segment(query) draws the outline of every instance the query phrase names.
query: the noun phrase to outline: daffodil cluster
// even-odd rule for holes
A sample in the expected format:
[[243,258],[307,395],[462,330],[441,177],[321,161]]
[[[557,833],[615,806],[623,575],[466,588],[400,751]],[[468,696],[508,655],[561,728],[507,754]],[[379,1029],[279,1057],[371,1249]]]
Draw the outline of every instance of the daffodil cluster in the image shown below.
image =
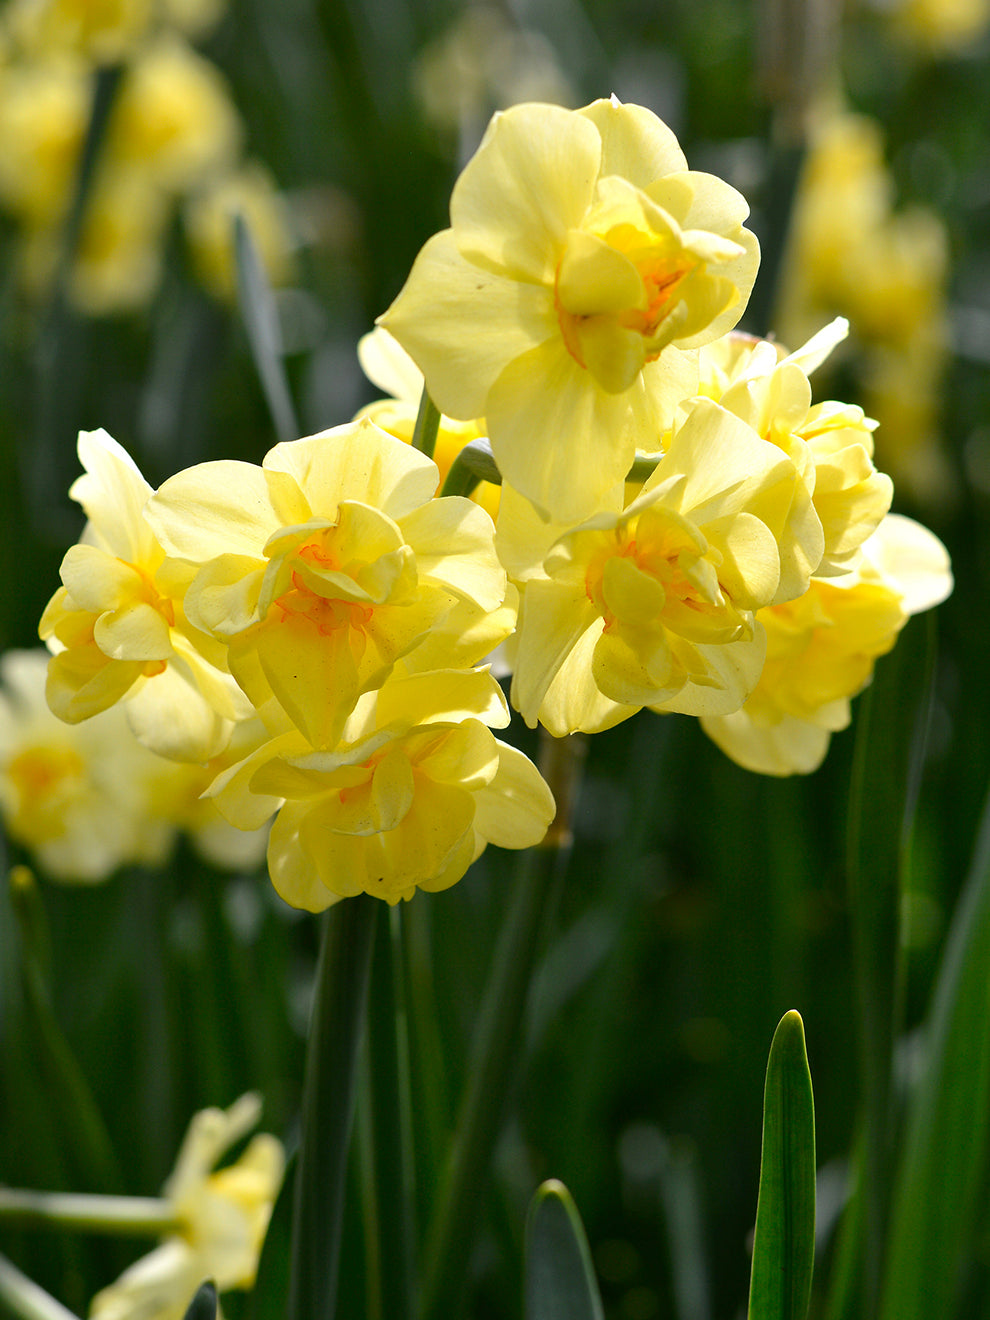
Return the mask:
[[[393,395],[350,423],[273,448],[260,466],[234,460],[197,464],[152,491],[124,450],[102,431],[79,437],[84,474],[71,489],[89,519],[40,625],[51,650],[47,699],[61,719],[78,723],[121,702],[138,740],[161,755],[210,767],[208,794],[234,826],[257,830],[274,814],[267,859],[274,886],[290,903],[313,910],[364,891],[393,902],[455,883],[488,843],[522,849],[542,839],[555,805],[533,764],[492,732],[509,724],[509,707],[487,661],[497,648],[512,674],[510,699],[525,721],[556,736],[605,730],[643,709],[692,715],[727,753],[748,768],[777,775],[812,770],[909,614],[937,603],[952,589],[947,554],[931,532],[889,513],[893,484],[873,463],[873,423],[858,406],[814,398],[809,378],[848,331],[837,319],[793,352],[736,331],[758,268],[745,200],[722,180],[690,170],[671,131],[647,110],[608,99],[574,112],[532,103],[498,114],[453,191],[450,228],[428,241],[400,294],[360,350],[368,373]],[[438,464],[410,444],[422,386],[441,409],[437,454],[452,489],[471,489],[471,472],[495,479],[478,501],[438,491]]]
[[69,298],[85,313],[95,315],[132,310],[148,302],[160,283],[169,224],[180,205],[194,263],[208,287],[223,297],[232,290],[232,213],[243,212],[273,282],[284,282],[291,269],[290,229],[284,207],[265,168],[242,158],[243,125],[221,72],[191,44],[218,20],[224,5],[218,0],[11,0],[0,17],[0,204],[18,224],[18,269],[24,288],[36,295],[48,289],[59,264],[89,132],[99,69],[113,65],[120,71],[83,211],[78,241],[66,287]]
[[490,732],[509,723],[508,707],[496,680],[478,663],[513,631],[517,598],[495,553],[493,521],[478,505],[462,497],[435,498],[439,472],[432,461],[366,419],[272,449],[261,466],[235,461],[207,463],[184,470],[153,492],[125,451],[105,431],[81,434],[78,453],[86,472],[71,488],[89,518],[80,543],[65,554],[61,585],[44,612],[40,630],[52,650],[46,692],[51,709],[69,723],[82,723],[120,703],[139,742],[162,756],[203,766],[204,789],[232,825],[257,830],[277,811],[267,853],[272,880],[288,902],[314,910],[363,890],[394,903],[421,888],[438,890],[456,882],[489,842],[520,849],[539,842],[554,812],[551,794],[530,761]]
[[[805,773],[820,763],[831,731],[849,722],[849,703],[910,613],[934,605],[952,589],[948,558],[938,539],[915,524],[889,518],[893,484],[873,464],[873,422],[857,406],[813,399],[809,376],[848,331],[836,320],[794,353],[735,332],[756,275],[759,253],[742,196],[718,178],[690,170],[671,131],[647,110],[610,99],[574,111],[524,104],[497,115],[452,192],[451,227],[429,240],[381,325],[408,354],[442,413],[441,436],[460,426],[487,437],[502,478],[496,546],[520,599],[518,625],[509,645],[513,703],[529,725],[543,724],[554,736],[607,729],[642,708],[698,715],[708,733],[740,763],[769,774]],[[407,429],[409,369],[396,367],[396,348],[363,351],[369,375],[407,382],[378,416],[399,436]]]

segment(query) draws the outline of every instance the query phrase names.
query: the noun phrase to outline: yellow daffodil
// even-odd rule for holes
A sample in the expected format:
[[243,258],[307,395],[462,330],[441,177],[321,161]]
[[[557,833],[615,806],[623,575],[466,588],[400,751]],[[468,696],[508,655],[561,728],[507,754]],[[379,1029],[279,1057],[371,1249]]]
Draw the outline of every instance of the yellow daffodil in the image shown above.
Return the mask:
[[[557,737],[579,729],[591,733],[620,721],[642,706],[697,715],[738,709],[760,677],[766,642],[754,612],[779,597],[782,563],[787,560],[799,591],[806,589],[810,568],[802,578],[792,567],[801,562],[814,564],[821,551],[821,528],[813,515],[796,525],[806,540],[793,540],[795,527],[788,526],[797,475],[791,459],[737,418],[709,400],[696,400],[656,469],[632,503],[622,508],[621,486],[598,515],[558,538],[538,569],[523,579],[512,700],[530,726],[539,720]],[[532,563],[537,555],[500,527],[500,538],[522,562]]]
[[206,463],[187,470],[166,482],[147,507],[152,526],[170,553],[201,565],[185,596],[187,617],[227,647],[229,668],[260,712],[274,699],[315,747],[332,748],[359,695],[382,684],[400,657],[419,667],[436,667],[438,649],[444,666],[475,664],[512,629],[513,611],[504,607],[507,580],[494,552],[491,518],[466,498],[432,499],[437,483],[436,464],[366,420],[273,448],[259,467],[239,462]]
[[162,1191],[180,1224],[180,1230],[126,1270],[115,1283],[99,1292],[92,1302],[89,1320],[181,1320],[199,1284],[211,1278],[219,1291],[252,1287],[271,1211],[285,1171],[282,1143],[268,1134],[257,1134],[234,1165],[214,1171],[215,1163],[259,1121],[260,1099],[249,1093],[225,1111],[210,1108],[195,1115],[181,1147],[175,1169]]
[[875,530],[889,509],[893,491],[891,479],[876,470],[872,459],[874,423],[859,407],[830,401],[814,405],[808,376],[848,333],[848,323],[840,318],[818,333],[798,351],[783,357],[775,343],[732,334],[701,350],[702,392],[748,423],[760,435],[779,446],[793,460],[803,479],[795,494],[795,513],[811,501],[823,527],[824,547],[820,563],[812,569],[821,577],[843,572],[864,541]]
[[240,143],[242,125],[220,71],[175,33],[167,33],[143,48],[128,68],[114,106],[108,132],[107,150],[110,163],[132,169],[138,167],[162,189],[183,193],[233,166]]
[[280,798],[284,802],[272,828],[268,858],[274,888],[291,905],[318,912],[342,898],[366,892],[394,904],[421,889],[437,892],[456,883],[490,842],[509,849],[535,846],[542,838],[554,814],[553,797],[534,766],[522,753],[495,738],[490,729],[507,725],[510,717],[501,690],[487,670],[396,673],[381,689],[362,698],[347,723],[340,743],[332,752],[316,750],[297,729],[277,737],[219,779],[213,789],[219,807],[233,823],[254,826]]
[[197,272],[205,285],[218,297],[233,300],[237,286],[234,244],[234,220],[238,215],[244,218],[270,285],[285,285],[292,277],[294,243],[288,207],[267,170],[257,162],[251,162],[236,170],[220,175],[190,197],[184,209],[184,227]]
[[[367,405],[358,415],[367,417],[382,429],[407,443],[412,441],[423,388],[422,373],[405,351],[381,326],[359,340],[358,356],[366,377],[391,397]],[[441,415],[433,455],[443,482],[459,453],[468,442],[487,436],[487,427],[482,419],[459,422]],[[496,520],[499,506],[500,487],[488,482],[481,482],[470,496]]]
[[759,683],[740,711],[702,718],[703,729],[729,757],[747,769],[776,776],[812,772],[823,761],[832,732],[846,727],[851,720],[850,700],[869,683],[876,658],[890,650],[909,616],[935,606],[951,592],[952,580],[948,556],[940,541],[922,526],[899,515],[889,515],[863,546],[852,571],[838,577],[813,579],[807,592],[796,601],[762,609],[757,616],[767,633],[767,660]]
[[154,14],[154,0],[13,0],[8,6],[7,21],[17,42],[29,52],[74,51],[97,63],[111,63],[127,56],[145,34]]
[[689,171],[674,135],[651,112],[612,100],[600,100],[576,112],[541,104],[518,105],[495,116],[475,157],[460,176],[451,198],[451,227],[430,239],[416,260],[406,285],[381,321],[423,370],[431,396],[444,414],[463,421],[485,416],[494,453],[504,479],[556,520],[576,522],[593,514],[601,497],[623,477],[635,455],[637,435],[663,432],[678,401],[696,390],[696,362],[690,351],[731,329],[744,308],[758,265],[758,245],[743,225],[749,207],[730,186],[707,174]]
[[181,598],[193,571],[168,559],[143,515],[151,490],[128,454],[104,431],[79,433],[79,456],[86,473],[73,484],[70,495],[81,504],[89,519],[80,544],[68,550],[61,567],[62,586],[46,607],[38,631],[56,653],[50,661],[47,694],[51,708],[62,720],[78,723],[126,697],[128,720],[141,742],[156,752],[182,760],[205,761],[218,754],[228,743],[233,721],[248,718],[253,710],[224,668],[223,648],[188,624]]

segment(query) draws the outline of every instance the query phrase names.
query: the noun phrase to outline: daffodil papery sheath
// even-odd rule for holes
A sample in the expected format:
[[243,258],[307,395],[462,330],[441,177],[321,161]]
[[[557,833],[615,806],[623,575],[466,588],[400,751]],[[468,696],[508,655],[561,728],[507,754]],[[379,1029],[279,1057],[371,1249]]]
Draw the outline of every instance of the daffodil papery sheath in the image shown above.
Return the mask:
[[767,632],[767,660],[759,683],[740,711],[701,719],[704,730],[728,756],[746,769],[779,776],[814,771],[825,757],[831,734],[850,723],[850,700],[870,682],[875,659],[890,650],[909,616],[935,606],[951,592],[952,580],[948,556],[940,541],[924,527],[900,515],[889,515],[864,545],[852,570],[840,576],[813,579],[806,594],[793,602],[760,610],[758,617]]
[[874,467],[872,433],[877,423],[865,417],[861,408],[833,401],[813,405],[809,375],[848,333],[848,323],[839,317],[795,352],[784,357],[777,344],[733,333],[700,350],[701,391],[747,422],[758,433],[784,450],[798,466],[805,489],[797,491],[793,517],[811,500],[822,526],[823,546],[820,561],[811,569],[822,577],[845,572],[865,540],[875,531],[890,507],[893,490],[891,479]]
[[392,904],[411,897],[417,888],[435,892],[455,884],[489,843],[516,849],[539,844],[555,812],[552,795],[533,764],[522,753],[495,738],[490,729],[510,723],[502,691],[487,669],[395,674],[380,690],[363,696],[346,724],[341,742],[332,752],[315,750],[297,729],[276,737],[214,783],[217,804],[231,822],[252,828],[280,798],[283,803],[271,831],[268,862],[275,890],[292,906],[318,911],[343,898],[366,892]]
[[54,653],[50,663],[46,696],[52,709],[63,721],[79,722],[126,698],[128,719],[138,739],[155,752],[180,760],[205,761],[219,753],[228,742],[233,722],[250,716],[251,707],[226,671],[223,648],[188,622],[181,602],[191,573],[184,564],[169,560],[143,515],[152,491],[129,456],[104,430],[79,433],[78,453],[85,472],[69,490],[89,518],[80,543],[66,553],[60,571],[63,584],[46,607],[38,631]]
[[201,464],[168,480],[149,505],[149,519],[170,552],[201,565],[184,598],[188,617],[226,646],[230,671],[263,716],[273,699],[315,748],[333,747],[360,694],[380,686],[399,658],[419,668],[475,664],[512,630],[514,611],[505,609],[506,576],[495,555],[492,519],[474,503],[464,498],[432,499],[438,479],[435,463],[365,420],[273,448],[261,467],[234,461]]
[[416,260],[407,283],[381,320],[423,371],[430,394],[444,415],[466,420],[485,416],[495,458],[505,479],[551,517],[572,524],[593,515],[603,494],[622,478],[633,460],[639,435],[663,432],[679,399],[696,392],[697,372],[694,349],[731,329],[745,307],[758,265],[758,242],[743,226],[749,207],[736,191],[711,175],[690,171],[672,132],[647,109],[602,99],[576,112],[541,104],[520,104],[496,115],[452,192],[451,227],[430,239]]
[[261,1100],[254,1094],[244,1095],[227,1110],[209,1109],[197,1113],[190,1124],[173,1172],[162,1190],[182,1228],[140,1259],[93,1299],[89,1320],[134,1320],[138,1317],[152,1317],[156,1320],[182,1320],[197,1288],[206,1279],[212,1279],[219,1291],[253,1286],[260,1252],[284,1171],[284,1152],[280,1141],[268,1134],[256,1134],[235,1164],[214,1171],[215,1163],[258,1122]]
[[[698,400],[639,495],[624,509],[617,493],[612,507],[558,538],[546,555],[540,572],[523,581],[511,700],[529,725],[541,721],[553,735],[607,728],[642,707],[698,715],[737,710],[760,678],[766,640],[754,613],[778,597],[782,555],[774,528],[784,527],[797,476],[791,459],[725,410],[707,400]],[[817,520],[808,526],[813,538]]]

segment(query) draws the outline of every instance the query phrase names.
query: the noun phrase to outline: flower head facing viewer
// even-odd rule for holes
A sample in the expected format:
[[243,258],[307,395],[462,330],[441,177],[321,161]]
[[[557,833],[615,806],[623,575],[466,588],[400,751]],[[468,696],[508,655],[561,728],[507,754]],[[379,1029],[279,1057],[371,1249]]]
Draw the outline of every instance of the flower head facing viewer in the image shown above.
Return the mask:
[[269,712],[276,733],[283,727],[273,701],[316,748],[332,749],[360,695],[381,686],[398,660],[422,669],[474,665],[512,629],[515,611],[504,606],[507,579],[495,553],[492,519],[476,505],[458,496],[434,500],[438,473],[432,461],[366,420],[274,447],[260,467],[236,460],[200,464],[169,479],[149,503],[148,517],[169,552],[199,567],[183,600],[188,617],[226,648],[231,672],[263,716]]
[[422,369],[431,395],[445,415],[463,420],[486,416],[494,453],[505,480],[557,520],[574,523],[593,514],[601,498],[623,478],[636,452],[636,435],[663,433],[676,403],[695,389],[697,370],[692,350],[731,329],[743,311],[759,264],[756,238],[742,226],[749,209],[736,190],[712,176],[689,170],[672,132],[647,109],[599,100],[577,112],[539,104],[519,105],[495,116],[475,156],[457,181],[451,201],[451,227],[428,240],[400,294],[381,320]]

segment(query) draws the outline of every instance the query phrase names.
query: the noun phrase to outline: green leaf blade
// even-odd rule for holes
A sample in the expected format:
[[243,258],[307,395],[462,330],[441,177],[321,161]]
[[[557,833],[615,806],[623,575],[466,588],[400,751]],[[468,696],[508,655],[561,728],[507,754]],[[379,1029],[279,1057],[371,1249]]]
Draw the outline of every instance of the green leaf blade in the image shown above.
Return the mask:
[[531,1202],[526,1231],[525,1320],[604,1320],[604,1313],[591,1261],[590,1251],[579,1214],[566,1187],[558,1181],[550,1180],[541,1185]]
[[885,1279],[879,1312],[881,1320],[908,1320],[953,1315],[960,1268],[977,1230],[982,1210],[980,1194],[990,1144],[986,1116],[990,1102],[990,802],[988,798],[972,868],[955,915],[935,989],[927,1031],[926,1066],[910,1098],[903,1154],[897,1177]]
[[810,1300],[814,1257],[815,1204],[815,1132],[813,1095],[801,1016],[793,1009],[780,1020],[771,1045],[765,1088],[762,1156],[748,1314],[750,1320],[805,1320]]

